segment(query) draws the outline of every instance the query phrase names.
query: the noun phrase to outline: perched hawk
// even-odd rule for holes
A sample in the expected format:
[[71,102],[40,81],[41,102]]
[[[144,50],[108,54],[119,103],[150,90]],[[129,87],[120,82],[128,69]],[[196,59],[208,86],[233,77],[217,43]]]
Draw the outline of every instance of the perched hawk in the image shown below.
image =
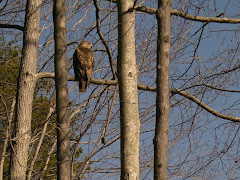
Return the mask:
[[94,66],[94,56],[91,50],[89,49],[93,46],[92,45],[91,43],[86,41],[82,41],[78,48],[76,49],[74,54],[73,57],[73,66],[76,80],[79,81],[79,91],[82,92],[86,92],[87,87],[89,86],[90,78],[91,78]]

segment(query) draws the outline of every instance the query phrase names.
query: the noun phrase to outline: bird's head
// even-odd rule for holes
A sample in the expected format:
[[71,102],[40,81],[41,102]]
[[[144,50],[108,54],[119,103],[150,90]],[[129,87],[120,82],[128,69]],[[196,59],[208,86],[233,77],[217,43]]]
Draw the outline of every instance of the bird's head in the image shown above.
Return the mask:
[[90,49],[92,46],[92,44],[90,42],[86,41],[82,41],[79,46],[79,47],[84,48]]

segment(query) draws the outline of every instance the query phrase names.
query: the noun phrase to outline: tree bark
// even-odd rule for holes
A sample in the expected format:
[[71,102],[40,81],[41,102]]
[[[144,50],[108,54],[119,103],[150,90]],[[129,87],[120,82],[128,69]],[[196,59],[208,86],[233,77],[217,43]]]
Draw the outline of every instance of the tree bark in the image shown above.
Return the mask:
[[53,14],[54,28],[55,52],[55,58],[54,62],[55,66],[55,75],[56,97],[56,101],[57,123],[57,176],[59,180],[65,180],[70,179],[70,129],[69,114],[68,91],[68,80],[67,73],[68,75],[67,66],[67,49],[66,26],[65,0],[54,0]]
[[20,72],[18,80],[18,86],[16,100],[15,126],[13,137],[11,140],[11,145],[12,149],[11,154],[10,179],[17,180],[24,180],[26,175],[28,155],[28,151],[31,137],[31,128],[32,110],[32,106],[34,90],[36,81],[36,74],[37,58],[39,35],[40,12],[42,0],[28,0],[26,6],[26,10],[24,30],[22,56],[20,68]]
[[167,180],[167,166],[168,144],[168,137],[169,127],[168,123],[169,119],[169,67],[170,45],[170,13],[172,1],[170,0],[158,0],[158,9],[156,13],[156,16],[158,24],[157,50],[157,72],[156,85],[157,89],[156,90],[157,94],[156,99],[156,121],[154,143],[154,180]]
[[118,76],[119,82],[120,104],[121,138],[121,179],[124,180],[124,179],[133,180],[139,179],[139,141],[140,125],[138,107],[138,101],[137,78],[137,72],[135,50],[135,12],[133,9],[134,4],[134,0],[117,0],[118,12],[118,25],[119,23],[118,32]]

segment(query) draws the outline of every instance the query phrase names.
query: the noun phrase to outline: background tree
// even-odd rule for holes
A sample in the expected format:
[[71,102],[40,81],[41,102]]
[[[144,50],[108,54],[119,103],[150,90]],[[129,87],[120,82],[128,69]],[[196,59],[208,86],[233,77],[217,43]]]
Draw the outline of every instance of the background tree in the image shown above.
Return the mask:
[[62,180],[71,179],[70,166],[70,123],[69,114],[68,91],[67,67],[67,48],[66,25],[65,4],[65,0],[55,0],[53,6],[54,35],[55,49],[55,57],[54,61],[55,73],[56,98],[57,125],[57,175],[58,179]]
[[9,148],[10,131],[13,127],[12,124],[14,108],[15,104],[16,84],[16,80],[18,75],[19,65],[19,51],[17,47],[13,47],[11,46],[11,42],[7,43],[2,40],[1,41],[1,47],[3,47],[2,51],[0,53],[0,80],[1,78],[0,85],[0,96],[1,100],[0,105],[0,118],[1,116],[0,135],[1,139],[0,144],[0,179],[6,178],[5,177],[8,172],[9,164],[10,161],[9,156]]
[[[13,130],[14,124],[13,118],[14,112],[15,97],[17,88],[17,79],[19,72],[20,63],[21,51],[19,47],[14,45],[14,41],[10,42],[6,42],[2,41],[1,62],[0,72],[1,82],[0,90],[1,100],[0,108],[1,110],[1,127],[0,131],[1,137],[1,142],[0,146],[1,154],[1,179],[8,179],[9,175],[10,151],[10,145],[9,143],[10,135],[9,131]],[[51,101],[46,95],[53,85],[48,81],[43,80],[36,83],[36,88],[34,93],[33,112],[31,127],[32,140],[30,144],[29,157],[29,162],[33,162],[33,157],[36,152],[35,150],[39,137],[39,135],[46,124],[48,124],[46,131],[49,137],[42,141],[42,151],[38,154],[39,158],[35,164],[35,172],[42,171],[44,161],[40,160],[46,158],[51,139],[55,139],[55,119],[52,111],[49,115],[49,104],[51,104]],[[56,166],[56,161],[52,160],[48,163],[55,166]],[[46,119],[47,114],[49,116],[47,120]],[[51,173],[47,172],[45,173],[49,175]],[[30,171],[28,169],[28,174]]]

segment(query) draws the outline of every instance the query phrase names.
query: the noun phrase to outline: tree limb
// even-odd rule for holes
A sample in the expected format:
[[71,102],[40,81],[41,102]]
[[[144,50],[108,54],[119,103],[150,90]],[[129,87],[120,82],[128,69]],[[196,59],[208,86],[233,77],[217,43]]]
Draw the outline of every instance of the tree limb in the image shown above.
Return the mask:
[[55,96],[55,94],[54,92],[52,96],[51,96],[49,108],[48,113],[45,119],[45,122],[43,126],[41,134],[39,138],[39,141],[36,148],[32,159],[31,162],[28,172],[27,176],[27,180],[30,180],[31,178],[34,165],[37,160],[39,153],[41,147],[46,133],[50,118],[53,114],[55,110],[56,106],[56,104],[54,100]]
[[[208,22],[225,23],[231,23],[235,24],[240,23],[240,19],[228,18],[227,18],[224,16],[223,18],[215,17],[208,17],[196,16],[188,14],[184,12],[180,11],[176,9],[172,9],[171,11],[171,15],[179,16],[186,19],[195,21],[204,22]],[[152,8],[143,6],[135,6],[134,9],[138,11],[150,14],[156,14],[157,10],[156,8]],[[116,0],[107,0],[114,3],[115,3],[118,1]]]
[[11,129],[10,129],[13,118],[15,105],[16,103],[16,96],[14,95],[12,99],[12,103],[11,108],[9,114],[7,110],[7,105],[4,100],[1,94],[0,93],[0,98],[4,106],[6,113],[7,121],[7,125],[5,133],[5,137],[2,148],[2,151],[0,155],[0,179],[3,179],[3,170],[5,158],[6,157],[7,147],[9,142]]
[[238,117],[231,116],[222,114],[219,112],[218,112],[207,105],[205,104],[197,98],[194,96],[184,91],[179,90],[181,89],[174,88],[176,89],[172,89],[171,92],[173,94],[178,94],[194,102],[207,111],[212,114],[216,116],[217,117],[218,117],[229,120],[235,122],[240,122],[240,118]]
[[108,44],[103,35],[100,28],[100,20],[99,13],[100,9],[97,3],[97,0],[94,0],[94,5],[96,9],[96,22],[97,32],[102,42],[106,49],[107,55],[108,53],[109,61],[110,65],[112,73],[113,73],[113,80],[117,79],[116,78],[116,74],[114,70],[113,63],[113,59],[111,51]]
[[[118,81],[117,80],[113,80],[97,79],[92,79],[91,78],[90,83],[98,85],[117,85]],[[36,81],[42,78],[54,78],[55,76],[55,74],[53,73],[47,72],[44,72],[36,74]],[[142,84],[138,84],[138,89],[140,90],[144,90],[154,92],[156,91],[156,88],[154,87],[149,86]],[[75,77],[73,76],[68,76],[68,81],[75,81]]]
[[[204,109],[212,114],[217,117],[218,117],[235,122],[240,122],[240,118],[238,117],[231,116],[222,114],[213,109],[207,105],[205,104],[194,96],[186,92],[176,88],[170,90],[170,93],[174,94],[178,94],[194,102]],[[98,85],[117,85],[117,80],[113,80],[97,79],[92,79],[91,78],[90,83]],[[151,86],[148,86],[144,84],[138,84],[138,90],[143,90],[151,92],[156,92],[156,88]],[[39,73],[35,76],[37,76],[37,80],[41,78],[54,78],[54,73],[44,72],[43,73]],[[74,76],[68,76],[68,80],[71,81],[75,81],[75,80]]]
[[179,11],[175,9],[174,8],[171,12],[171,15],[179,16],[186,19],[196,21],[204,22],[208,22],[225,23],[240,23],[240,19],[227,18],[224,16],[223,18],[215,17],[207,17],[197,16],[191,15],[181,11]]
[[24,31],[24,27],[19,25],[5,24],[0,24],[0,28],[7,28],[16,29],[22,31]]

